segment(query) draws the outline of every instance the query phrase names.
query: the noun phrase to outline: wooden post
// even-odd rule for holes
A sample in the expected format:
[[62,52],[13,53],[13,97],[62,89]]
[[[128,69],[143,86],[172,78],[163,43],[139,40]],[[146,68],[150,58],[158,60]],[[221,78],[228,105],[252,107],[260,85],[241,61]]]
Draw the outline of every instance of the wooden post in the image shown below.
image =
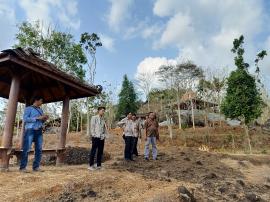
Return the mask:
[[8,169],[9,163],[9,159],[8,150],[11,149],[12,145],[13,134],[15,119],[16,115],[17,105],[20,87],[20,80],[19,76],[15,75],[14,75],[12,79],[9,95],[8,105],[6,113],[6,117],[3,135],[2,140],[1,151],[0,149],[2,159],[1,160],[0,167],[3,169]]
[[64,152],[66,141],[66,137],[68,125],[69,105],[70,99],[67,97],[66,97],[63,102],[62,114],[61,123],[60,139],[59,141],[57,155],[57,160],[56,164],[58,165],[62,165],[64,162]]

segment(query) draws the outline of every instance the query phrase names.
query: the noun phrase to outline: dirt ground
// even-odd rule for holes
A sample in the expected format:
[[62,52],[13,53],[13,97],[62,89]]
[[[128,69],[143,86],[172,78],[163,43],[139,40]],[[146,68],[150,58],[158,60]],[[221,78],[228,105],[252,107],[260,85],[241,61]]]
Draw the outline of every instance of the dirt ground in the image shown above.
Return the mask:
[[[146,162],[141,155],[133,162],[127,162],[123,161],[123,142],[120,131],[115,130],[106,142],[105,149],[111,156],[110,160],[106,161],[104,164],[105,169],[100,171],[88,171],[87,164],[74,166],[66,165],[61,167],[51,166],[43,166],[43,173],[19,173],[16,165],[11,165],[10,171],[0,173],[0,191],[1,201],[63,201],[67,202],[78,201],[144,201],[159,202],[182,201],[226,201],[270,201],[270,156],[261,154],[252,155],[236,154],[224,154],[211,151],[203,151],[197,147],[185,147],[171,140],[169,141],[163,136],[158,146],[159,153],[157,162],[152,160]],[[79,134],[73,134],[68,136],[67,141],[69,146],[77,146],[89,148],[90,146],[88,139]],[[49,148],[55,147],[57,135],[45,135],[44,147]],[[179,187],[186,187],[189,193],[183,193]],[[143,154],[143,142],[139,146],[140,154]],[[189,194],[193,197],[188,198]]]

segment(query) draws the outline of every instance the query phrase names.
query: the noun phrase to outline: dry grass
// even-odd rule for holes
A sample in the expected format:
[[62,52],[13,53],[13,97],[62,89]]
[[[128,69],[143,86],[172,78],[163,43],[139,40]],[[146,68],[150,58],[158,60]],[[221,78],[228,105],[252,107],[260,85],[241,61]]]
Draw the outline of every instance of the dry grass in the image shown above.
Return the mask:
[[[269,161],[269,155],[226,155],[213,153],[213,148],[208,151],[198,151],[199,146],[205,143],[205,134],[210,131],[203,128],[197,129],[195,133],[191,130],[180,131],[174,129],[176,136],[173,140],[170,140],[165,127],[161,131],[161,141],[158,145],[158,149],[164,156],[164,160],[157,163],[149,161],[145,171],[139,167],[144,164],[144,160],[139,160],[135,167],[131,165],[127,168],[124,164],[122,166],[123,145],[122,134],[120,129],[111,131],[111,137],[106,140],[105,149],[113,158],[105,163],[106,170],[98,172],[88,172],[87,165],[73,166],[65,166],[61,167],[49,166],[44,167],[45,173],[19,173],[16,166],[11,167],[10,172],[4,173],[0,173],[0,191],[1,201],[39,201],[43,200],[50,201],[57,198],[65,192],[80,193],[83,188],[90,189],[97,193],[97,197],[84,199],[84,201],[134,201],[168,202],[178,200],[176,190],[179,185],[183,185],[191,189],[197,189],[197,193],[202,194],[202,197],[207,198],[209,193],[200,191],[204,185],[191,176],[197,176],[200,180],[206,173],[217,172],[216,164],[223,168],[222,171],[227,167],[229,176],[238,173],[248,183],[256,185],[258,183],[268,183],[270,170],[269,168],[270,164],[264,163]],[[210,129],[212,144],[225,144],[224,139],[227,135],[227,131],[234,131],[235,137],[241,139],[242,130],[238,128],[229,130],[221,129]],[[89,148],[91,147],[89,139],[85,134],[74,133],[67,136],[67,146],[77,146]],[[172,178],[168,181],[161,180],[152,173],[152,177],[146,176],[151,168],[160,172],[165,169],[171,172],[179,172],[180,178]],[[58,135],[44,134],[44,148],[57,148],[58,139]],[[191,178],[181,179],[183,169]],[[183,147],[185,141],[197,148],[187,148]],[[139,152],[143,154],[143,143],[139,145]],[[246,161],[246,167],[239,165],[239,161]],[[202,168],[195,163],[199,160],[204,164]],[[182,149],[185,150],[185,156],[181,156]],[[120,163],[119,169],[113,164]],[[189,157],[190,161],[184,160],[184,157]],[[265,198],[270,200],[269,196],[261,195]],[[263,140],[258,139],[256,143]],[[223,183],[224,179],[218,183]],[[188,172],[194,172],[194,175]],[[185,139],[181,138],[185,135]],[[216,202],[215,198],[211,198]]]

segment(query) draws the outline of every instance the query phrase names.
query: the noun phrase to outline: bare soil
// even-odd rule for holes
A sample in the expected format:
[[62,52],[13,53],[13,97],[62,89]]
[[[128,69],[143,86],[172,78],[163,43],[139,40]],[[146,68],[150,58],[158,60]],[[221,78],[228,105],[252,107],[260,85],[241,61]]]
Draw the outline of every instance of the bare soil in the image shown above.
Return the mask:
[[[104,163],[105,170],[91,172],[87,168],[88,164],[78,165],[66,165],[61,167],[51,166],[43,166],[44,173],[19,173],[16,164],[12,165],[9,172],[4,173],[0,173],[0,191],[1,201],[103,201],[149,201],[153,202],[188,201],[192,201],[187,195],[181,192],[180,186],[184,186],[197,201],[270,201],[270,156],[266,154],[247,155],[243,154],[229,154],[219,153],[212,149],[203,151],[196,146],[190,147],[185,147],[181,139],[169,140],[168,141],[165,130],[158,146],[159,151],[158,160],[145,161],[142,156],[137,157],[135,162],[127,162],[123,160],[123,141],[121,135],[121,131],[115,130],[106,142],[105,149],[111,158]],[[90,148],[89,139],[79,134],[70,134],[67,139],[69,146]],[[45,148],[53,148],[57,143],[57,135],[47,135],[45,138]],[[143,142],[139,146],[140,155],[143,153]]]

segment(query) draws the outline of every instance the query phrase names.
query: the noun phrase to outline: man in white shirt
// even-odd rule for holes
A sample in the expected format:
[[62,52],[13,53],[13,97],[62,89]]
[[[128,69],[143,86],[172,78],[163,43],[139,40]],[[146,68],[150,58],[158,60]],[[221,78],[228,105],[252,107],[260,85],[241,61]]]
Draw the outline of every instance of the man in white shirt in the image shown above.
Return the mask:
[[[107,132],[106,124],[104,119],[105,107],[98,107],[98,114],[92,117],[91,120],[91,131],[92,143],[92,147],[90,153],[89,166],[90,164],[89,170],[101,169],[101,163],[103,154],[105,139]],[[97,149],[97,166],[95,169],[94,164],[94,160],[96,152]]]
[[132,157],[133,150],[134,138],[135,135],[134,130],[134,123],[132,119],[132,113],[128,113],[126,118],[122,119],[121,121],[116,124],[123,129],[124,135],[125,144],[124,157],[126,161],[134,161]]

